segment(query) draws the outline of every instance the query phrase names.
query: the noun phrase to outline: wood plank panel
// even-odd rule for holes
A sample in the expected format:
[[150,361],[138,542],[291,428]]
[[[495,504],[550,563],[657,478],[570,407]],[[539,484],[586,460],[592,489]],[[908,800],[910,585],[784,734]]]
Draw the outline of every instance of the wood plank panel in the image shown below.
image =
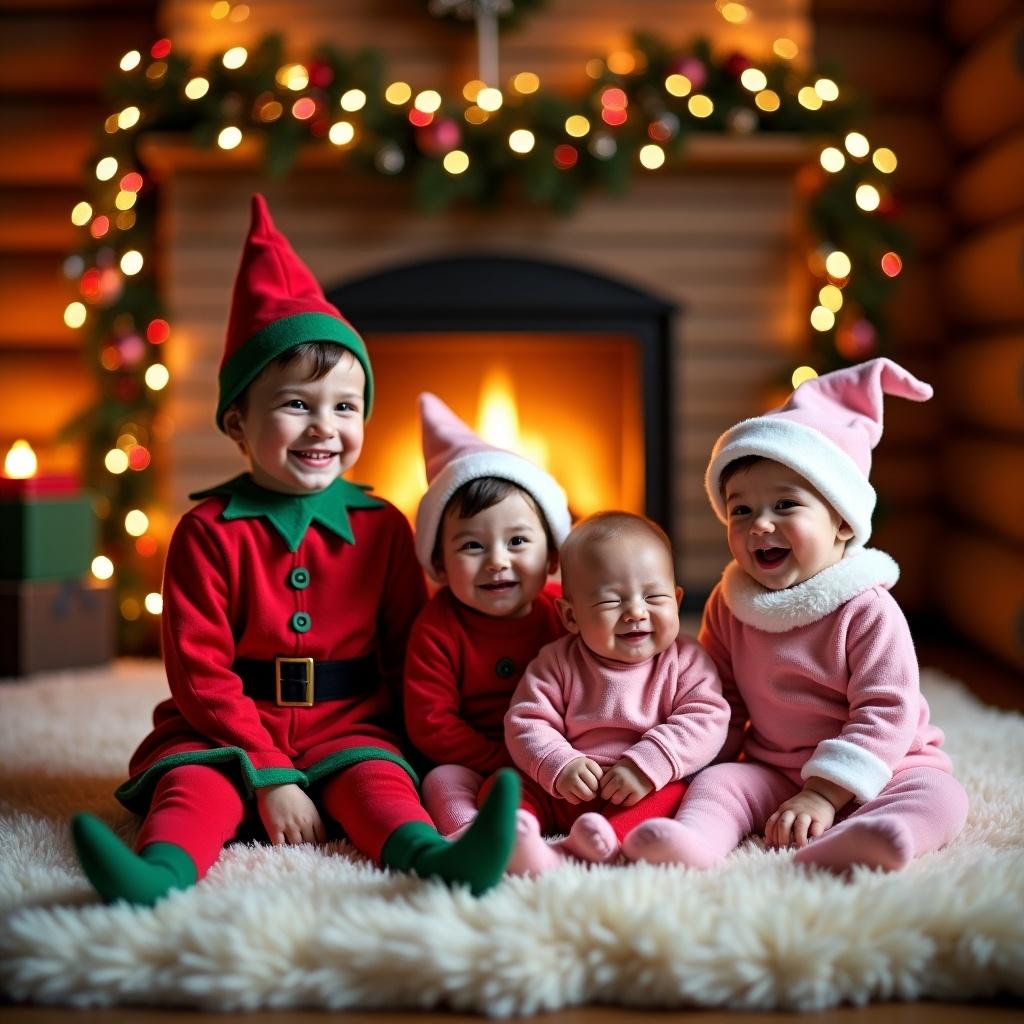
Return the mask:
[[0,252],[45,253],[62,258],[77,243],[79,231],[70,221],[70,211],[83,194],[81,189],[55,187],[55,188],[7,185],[0,187]]
[[996,542],[980,534],[951,529],[941,532],[940,545],[943,555],[937,564],[939,598],[949,621],[956,624],[957,629],[984,648],[1012,665],[1024,670],[1024,551],[1012,545]]
[[61,260],[51,255],[0,255],[0,308],[4,311],[0,325],[0,348],[23,347],[42,344],[49,348],[58,347],[77,349],[80,344],[80,336],[63,323],[63,312],[66,304],[78,296],[71,283],[62,276]]
[[1000,22],[999,27],[970,50],[953,70],[943,98],[944,121],[953,140],[964,149],[975,149],[1006,132],[1024,123],[1024,66],[1020,57],[1024,32],[1024,11]]
[[1024,437],[1024,331],[992,338],[978,337],[964,339],[946,354],[943,372],[944,386],[941,399],[954,420],[995,431],[1003,431]]
[[934,562],[935,541],[940,531],[940,525],[934,516],[895,509],[882,508],[876,515],[869,545],[884,551],[893,557],[900,569],[900,579],[892,589],[893,595],[905,612],[929,609],[936,605],[931,579]]
[[922,110],[908,108],[904,110],[885,109],[865,118],[861,129],[873,146],[890,146],[896,153],[900,163],[894,177],[901,194],[927,192],[936,193],[944,190],[952,165],[949,143],[946,139],[943,126],[935,116]]
[[1024,439],[1016,441],[977,437],[960,437],[947,444],[942,453],[942,492],[946,500],[966,521],[1012,541],[1024,544]]
[[26,438],[41,456],[49,453],[59,430],[91,401],[95,391],[95,383],[77,352],[0,351],[0,438],[8,444],[16,437]]
[[[207,0],[175,0],[164,5],[165,23],[181,45],[192,51],[208,53],[240,43],[244,45],[287,23],[289,40],[297,54],[325,39],[343,40],[344,48],[375,47],[385,48],[389,67],[397,75],[407,74],[407,60],[416,56],[419,69],[427,75],[422,84],[465,81],[467,74],[476,77],[474,32],[433,18],[419,5],[397,0],[351,0],[342,8],[328,0],[304,0],[302,18],[295,19],[292,7],[283,0],[268,0],[252,7],[250,17],[241,25],[210,21]],[[628,45],[633,30],[654,31],[673,42],[682,43],[703,34],[729,47],[753,53],[766,53],[774,37],[790,36],[803,48],[811,46],[806,0],[776,0],[759,4],[756,18],[743,26],[729,26],[705,0],[633,0],[626,10],[615,0],[589,0],[584,18],[574,0],[553,0],[545,8],[522,19],[517,28],[503,32],[501,52],[502,75],[525,68],[537,71],[539,54],[551,53],[549,76],[558,76],[559,69],[576,64],[580,77],[585,59]]]
[[953,40],[962,46],[970,44],[992,29],[1015,10],[1019,0],[947,0],[941,6],[946,30]]
[[[928,32],[924,21],[901,22],[892,20],[841,17],[823,18],[816,9],[815,30],[815,51],[819,61],[835,62],[842,70],[842,81],[879,105],[919,103],[928,106],[940,89],[947,74],[949,60],[941,38]],[[907,67],[913,67],[914,74],[906,74]]]
[[136,11],[112,8],[83,11],[79,17],[57,16],[37,11],[19,17],[5,16],[2,22],[4,59],[0,63],[0,91],[7,96],[52,97],[78,93],[95,93],[106,78],[116,72],[120,55],[131,49],[148,47],[153,41],[152,14],[144,8]]
[[900,277],[899,282],[886,306],[889,329],[900,350],[918,352],[930,350],[940,344],[947,332],[947,319],[940,301],[944,276],[943,268],[933,263],[908,261]]
[[980,153],[971,161],[959,169],[952,179],[950,192],[953,208],[960,222],[969,227],[978,227],[1017,215],[1024,211],[1024,128],[995,143]]
[[0,163],[0,187],[25,184],[80,187],[82,170],[93,147],[93,134],[102,124],[106,109],[97,102],[60,100],[62,101],[6,103],[0,106],[0,137],[17,142],[5,144],[4,158]]
[[961,323],[991,326],[1024,322],[1024,218],[1018,218],[967,238],[952,251],[946,269],[946,294],[948,307]]

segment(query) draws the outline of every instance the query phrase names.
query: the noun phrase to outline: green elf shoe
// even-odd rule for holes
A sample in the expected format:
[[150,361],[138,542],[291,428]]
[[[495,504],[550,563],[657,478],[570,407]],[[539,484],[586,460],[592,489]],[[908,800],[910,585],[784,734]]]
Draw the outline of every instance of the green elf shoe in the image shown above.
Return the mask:
[[194,863],[184,849],[172,843],[152,843],[136,854],[107,826],[92,814],[80,813],[73,818],[71,824],[72,840],[80,863],[91,884],[107,902],[123,901],[134,904],[152,906],[174,889],[187,889],[196,883],[198,874]]
[[452,885],[467,885],[474,896],[486,892],[500,881],[510,858],[516,835],[516,814],[520,798],[520,784],[517,774],[509,769],[501,769],[484,804],[469,827],[458,839],[451,841],[444,838],[430,825],[420,822],[410,822],[397,828],[386,841],[381,854],[382,865],[404,871],[411,871],[423,878],[438,877]]

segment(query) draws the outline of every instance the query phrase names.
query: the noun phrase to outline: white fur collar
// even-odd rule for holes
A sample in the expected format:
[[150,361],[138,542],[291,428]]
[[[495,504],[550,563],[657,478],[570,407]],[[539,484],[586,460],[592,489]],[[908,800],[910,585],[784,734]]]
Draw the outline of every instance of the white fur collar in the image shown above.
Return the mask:
[[735,617],[745,624],[769,633],[782,633],[820,620],[857,595],[876,585],[889,588],[899,579],[899,566],[889,555],[879,549],[858,549],[833,566],[827,568],[803,583],[781,590],[769,590],[755,581],[734,561],[727,566],[722,576],[722,592],[726,604]]

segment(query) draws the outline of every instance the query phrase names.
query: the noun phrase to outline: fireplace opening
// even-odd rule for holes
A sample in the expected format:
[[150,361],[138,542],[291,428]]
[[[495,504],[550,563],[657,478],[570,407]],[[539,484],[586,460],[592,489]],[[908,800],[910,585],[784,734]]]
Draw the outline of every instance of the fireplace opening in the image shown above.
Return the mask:
[[545,467],[565,487],[574,519],[608,507],[643,512],[670,531],[669,412],[669,333],[675,306],[616,280],[563,264],[489,254],[444,257],[391,268],[327,290],[327,296],[366,338],[377,385],[365,450],[352,474],[412,516],[425,487],[416,397],[423,391],[433,391],[490,443],[515,451]]

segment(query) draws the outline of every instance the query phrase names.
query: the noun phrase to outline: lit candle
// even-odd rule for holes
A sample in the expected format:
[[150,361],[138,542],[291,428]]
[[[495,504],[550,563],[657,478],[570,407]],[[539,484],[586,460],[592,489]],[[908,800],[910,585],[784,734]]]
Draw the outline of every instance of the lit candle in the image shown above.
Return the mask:
[[64,474],[38,474],[38,463],[35,453],[27,440],[19,439],[12,444],[4,459],[4,474],[0,478],[0,500],[22,497],[49,497],[75,495],[78,491],[78,480],[74,475]]

